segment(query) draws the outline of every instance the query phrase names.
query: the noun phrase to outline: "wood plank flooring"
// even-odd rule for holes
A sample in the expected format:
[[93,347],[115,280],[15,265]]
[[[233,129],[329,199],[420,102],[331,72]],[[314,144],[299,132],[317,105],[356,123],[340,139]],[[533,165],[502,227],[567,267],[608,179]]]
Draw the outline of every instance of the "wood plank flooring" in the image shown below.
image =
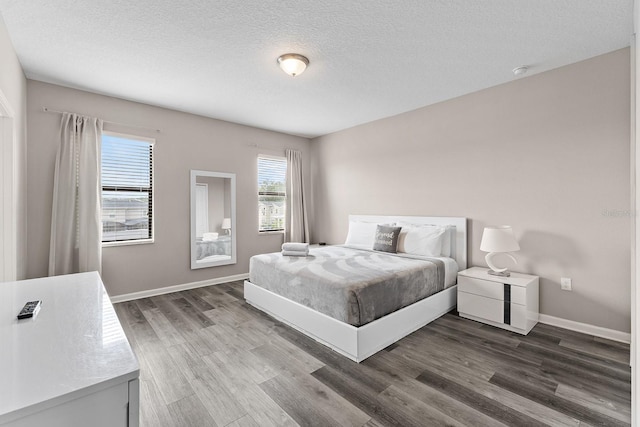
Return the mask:
[[116,304],[116,311],[141,364],[141,425],[146,427],[165,426],[441,426],[624,426],[630,424],[630,385],[629,346],[542,324],[537,325],[526,337],[461,318],[450,312],[358,365],[244,303],[242,281]]

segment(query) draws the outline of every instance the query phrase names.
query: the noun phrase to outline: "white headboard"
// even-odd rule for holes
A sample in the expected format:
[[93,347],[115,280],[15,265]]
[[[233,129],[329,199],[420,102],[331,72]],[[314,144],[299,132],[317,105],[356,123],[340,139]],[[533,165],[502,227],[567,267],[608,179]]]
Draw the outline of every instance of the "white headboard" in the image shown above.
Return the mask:
[[416,224],[433,225],[439,225],[443,226],[447,225],[455,227],[455,238],[451,239],[451,252],[461,271],[467,268],[467,218],[463,217],[435,217],[413,216],[389,216],[367,215],[349,215],[349,221],[368,222],[387,224],[400,222],[404,222]]

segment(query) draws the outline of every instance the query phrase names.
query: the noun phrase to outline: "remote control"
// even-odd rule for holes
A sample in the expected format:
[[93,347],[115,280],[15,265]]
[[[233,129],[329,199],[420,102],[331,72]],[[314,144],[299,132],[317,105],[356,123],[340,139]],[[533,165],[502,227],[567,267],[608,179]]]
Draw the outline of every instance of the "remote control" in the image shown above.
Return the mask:
[[20,312],[17,317],[18,319],[22,319],[34,317],[39,311],[41,307],[41,301],[39,300],[37,301],[33,301],[27,302]]

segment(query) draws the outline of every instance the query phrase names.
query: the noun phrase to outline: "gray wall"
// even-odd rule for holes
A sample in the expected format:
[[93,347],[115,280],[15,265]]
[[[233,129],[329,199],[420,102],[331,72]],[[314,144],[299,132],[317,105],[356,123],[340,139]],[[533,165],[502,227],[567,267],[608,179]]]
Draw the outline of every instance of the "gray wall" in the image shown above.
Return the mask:
[[[160,129],[160,133],[107,124],[104,129],[156,138],[154,171],[155,199],[155,244],[109,247],[103,249],[103,279],[110,295],[117,295],[245,273],[249,272],[248,261],[253,254],[278,251],[282,242],[282,234],[259,235],[257,213],[257,154],[284,155],[285,148],[295,148],[301,150],[305,159],[307,175],[309,170],[309,141],[305,139],[104,96],[29,80],[27,84],[28,123],[29,127],[27,208],[28,216],[28,277],[41,277],[47,274],[52,197],[52,185],[60,115],[42,112],[42,107],[91,115],[108,120]],[[190,230],[190,203],[189,182],[191,169],[236,173],[237,193],[237,224],[238,264],[195,270],[190,270],[189,234]]]
[[[27,82],[29,127],[27,209],[28,277],[46,276],[53,172],[59,116],[42,112],[41,106],[99,116],[105,119],[162,129],[160,134],[107,124],[106,129],[156,138],[156,244],[104,248],[103,275],[109,292],[115,295],[248,272],[248,259],[253,254],[279,250],[282,235],[257,235],[255,162],[258,154],[283,155],[286,147],[302,149],[313,192],[313,241],[344,242],[349,213],[465,216],[470,218],[469,252],[471,264],[484,265],[484,254],[478,249],[484,225],[511,224],[520,240],[519,264],[512,269],[541,275],[541,313],[622,331],[629,331],[630,254],[629,181],[629,49],[623,50],[407,113],[308,141],[299,138],[33,81]],[[189,270],[189,169],[236,172],[238,181],[238,264],[194,271]],[[559,291],[559,277],[572,277],[574,292]],[[0,86],[7,92],[15,91],[16,85],[4,82],[0,68]],[[0,35],[0,59],[5,57]]]
[[25,279],[27,270],[26,261],[26,217],[25,213],[26,205],[25,191],[26,185],[26,156],[27,134],[27,105],[26,101],[27,83],[3,20],[0,15],[0,90],[6,98],[14,112],[14,127],[16,131],[14,158],[16,169],[16,179],[14,190],[16,196],[16,206],[10,207],[17,218],[17,260],[16,271],[17,279]]
[[[541,313],[625,332],[630,331],[630,144],[630,67],[629,48],[612,53],[441,103],[318,138],[312,141],[312,170],[315,213],[313,232],[316,241],[340,243],[346,238],[348,214],[374,214],[464,216],[470,219],[469,252],[471,265],[486,265],[479,249],[483,226],[495,224],[512,224],[522,249],[516,255],[520,263],[511,269],[541,275]],[[572,277],[574,291],[568,292],[559,290],[560,277]]]

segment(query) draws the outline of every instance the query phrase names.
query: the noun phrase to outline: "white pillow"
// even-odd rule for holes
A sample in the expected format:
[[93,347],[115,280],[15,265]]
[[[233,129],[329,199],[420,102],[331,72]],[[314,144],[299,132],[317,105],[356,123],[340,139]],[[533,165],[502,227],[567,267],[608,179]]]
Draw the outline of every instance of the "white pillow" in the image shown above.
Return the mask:
[[409,254],[431,257],[437,257],[441,256],[442,248],[443,236],[446,230],[444,227],[402,226],[398,242],[397,251]]
[[207,232],[202,234],[202,240],[205,242],[210,241],[214,241],[218,239],[218,236],[219,234],[215,232]]
[[445,231],[442,236],[441,251],[439,256],[446,257],[452,257],[451,248],[452,241],[450,240],[453,238],[455,231],[455,226],[449,225],[442,226],[438,225],[430,224],[423,224],[403,223],[401,222],[397,224],[398,226],[420,228],[420,227],[434,229],[441,229]]
[[455,226],[444,226],[445,232],[443,235],[442,245],[441,256],[446,257],[451,257],[451,242],[452,236],[455,230]]
[[344,245],[358,247],[366,249],[372,249],[373,247],[377,225],[376,223],[360,222],[350,221],[348,234]]

